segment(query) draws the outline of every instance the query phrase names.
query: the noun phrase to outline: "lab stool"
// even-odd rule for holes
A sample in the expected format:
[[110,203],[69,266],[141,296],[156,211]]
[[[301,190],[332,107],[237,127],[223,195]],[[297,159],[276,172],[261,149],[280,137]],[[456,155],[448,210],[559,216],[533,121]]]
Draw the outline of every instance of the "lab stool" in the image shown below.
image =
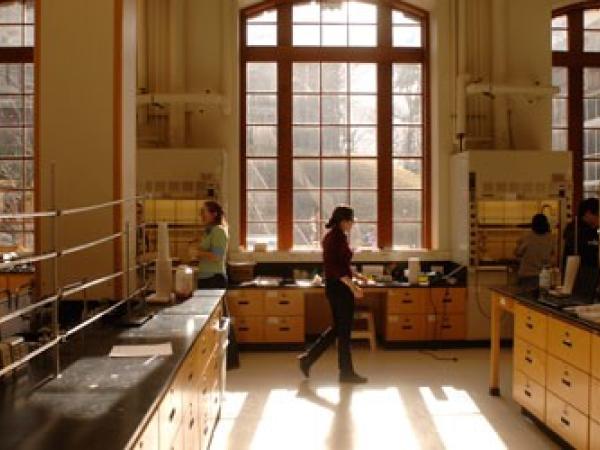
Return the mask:
[[354,314],[355,326],[357,321],[364,321],[366,324],[366,329],[353,329],[351,333],[351,339],[365,339],[369,340],[370,347],[371,351],[376,350],[376,332],[375,327],[374,314],[371,308],[367,306],[358,306]]

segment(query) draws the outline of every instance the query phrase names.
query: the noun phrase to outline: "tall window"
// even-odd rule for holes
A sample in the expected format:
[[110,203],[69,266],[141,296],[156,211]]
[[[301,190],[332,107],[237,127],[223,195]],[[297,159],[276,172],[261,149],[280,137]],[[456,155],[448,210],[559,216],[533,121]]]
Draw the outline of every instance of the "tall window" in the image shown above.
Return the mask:
[[556,11],[552,22],[553,82],[560,90],[553,101],[553,150],[569,150],[573,151],[575,190],[575,199],[579,200],[583,197],[598,196],[600,192],[600,2],[585,2]]
[[271,9],[254,7],[242,12],[242,104],[242,224],[242,236],[247,246],[264,241],[270,248],[308,250],[317,249],[324,232],[324,225],[337,203],[350,204],[355,210],[357,222],[351,236],[353,246],[371,248],[420,248],[429,246],[428,213],[428,147],[426,89],[426,16],[420,11],[394,9],[375,2],[348,1],[326,2],[290,2]]
[[[33,146],[34,134],[33,130],[34,78],[33,53],[34,39],[34,0],[0,1],[0,212],[5,213],[33,212],[34,206],[34,150]],[[32,251],[34,246],[34,225],[32,220],[11,220],[0,223],[0,247],[7,248],[14,247],[21,251]]]

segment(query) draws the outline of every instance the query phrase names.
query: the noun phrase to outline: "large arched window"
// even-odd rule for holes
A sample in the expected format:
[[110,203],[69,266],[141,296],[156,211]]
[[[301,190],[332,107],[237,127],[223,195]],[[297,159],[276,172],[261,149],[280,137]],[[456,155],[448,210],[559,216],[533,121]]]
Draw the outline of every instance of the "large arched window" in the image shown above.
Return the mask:
[[278,2],[271,1],[243,10],[241,20],[241,217],[242,243],[251,246],[257,242],[266,242],[272,249],[319,249],[324,224],[336,203],[348,203],[356,209],[357,222],[351,238],[355,247],[420,248],[429,247],[429,189],[427,73],[427,18],[424,13],[394,1]]
[[553,148],[558,151],[567,149],[572,151],[574,164],[573,169],[575,185],[574,189],[576,201],[584,197],[597,196],[600,192],[600,2],[588,1],[555,11],[552,23],[553,84],[559,87],[560,91],[553,101]]

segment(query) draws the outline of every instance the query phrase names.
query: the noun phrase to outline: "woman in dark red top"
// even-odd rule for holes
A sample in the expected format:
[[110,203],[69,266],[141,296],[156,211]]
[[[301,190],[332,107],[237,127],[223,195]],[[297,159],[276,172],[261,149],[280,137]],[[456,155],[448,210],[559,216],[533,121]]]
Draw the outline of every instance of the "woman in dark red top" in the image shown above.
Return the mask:
[[351,267],[352,253],[348,243],[347,233],[349,233],[354,223],[354,214],[351,208],[344,206],[337,206],[326,226],[329,230],[322,242],[325,278],[326,282],[326,295],[330,305],[334,322],[333,327],[329,327],[310,347],[306,352],[299,356],[300,368],[307,378],[310,368],[333,342],[338,338],[338,354],[339,376],[340,382],[355,383],[366,383],[367,379],[356,374],[353,367],[350,347],[351,333],[354,316],[354,306],[355,298],[361,298],[363,294],[361,288],[355,285],[352,280],[353,276],[363,278],[360,274],[354,273]]

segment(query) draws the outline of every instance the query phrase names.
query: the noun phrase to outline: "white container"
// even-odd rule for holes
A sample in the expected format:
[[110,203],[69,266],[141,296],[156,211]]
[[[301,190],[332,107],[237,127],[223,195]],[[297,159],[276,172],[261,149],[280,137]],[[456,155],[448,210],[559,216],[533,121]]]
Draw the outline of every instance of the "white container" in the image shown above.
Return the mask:
[[418,285],[418,278],[421,271],[421,266],[419,257],[412,257],[408,259],[408,283],[411,285]]
[[550,290],[552,287],[552,276],[553,274],[551,269],[546,267],[544,268],[543,268],[539,275],[539,288],[545,290]]
[[175,274],[175,294],[178,299],[186,299],[192,296],[195,288],[194,283],[194,270],[190,267],[186,265],[181,265],[176,268]]

